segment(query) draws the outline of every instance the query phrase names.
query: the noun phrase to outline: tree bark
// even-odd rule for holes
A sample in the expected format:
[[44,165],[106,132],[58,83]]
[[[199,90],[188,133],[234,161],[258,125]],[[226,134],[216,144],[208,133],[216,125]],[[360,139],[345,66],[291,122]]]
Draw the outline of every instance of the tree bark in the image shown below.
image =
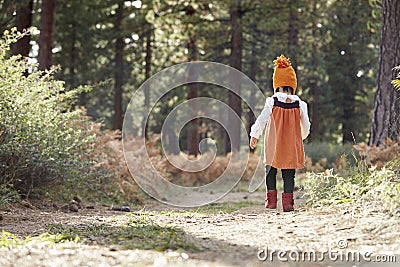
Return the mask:
[[50,68],[52,64],[52,53],[54,33],[55,23],[56,0],[43,0],[41,7],[42,11],[41,16],[41,22],[39,42],[39,53],[38,57],[39,63],[39,70],[45,70]]
[[[75,87],[76,69],[76,45],[75,47],[76,41],[76,35],[77,37],[76,30],[76,22],[72,21],[71,25],[70,23],[71,29],[71,41],[69,55],[69,63],[68,70],[69,68],[68,81],[68,85],[71,89]],[[84,105],[85,102],[85,98],[84,93],[81,93],[79,97],[80,105]]]
[[393,68],[399,64],[400,60],[400,3],[396,0],[382,0],[382,25],[378,72],[377,89],[374,106],[370,140],[370,145],[380,145],[387,138],[398,141],[400,141],[400,94],[390,82],[395,79],[396,73]]
[[[32,26],[32,18],[33,0],[23,1],[22,3],[18,3],[15,20],[15,25],[18,31],[22,32]],[[30,35],[26,35],[15,43],[12,48],[14,55],[21,55],[28,58],[30,50],[30,39],[31,41]]]
[[[146,36],[146,47],[145,66],[145,80],[149,79],[151,74],[152,51],[152,42],[153,30],[154,29],[150,28]],[[145,89],[145,107],[149,107],[150,96],[150,92],[148,87],[146,91]],[[153,27],[150,25],[149,25],[149,27]]]
[[[151,24],[147,24],[149,28],[149,29],[146,35],[146,45],[145,66],[145,80],[149,80],[151,73],[152,52],[152,47],[153,29]],[[150,103],[150,90],[149,86],[145,86],[144,91],[144,97],[145,95],[144,103],[145,109],[148,110]],[[147,131],[146,116],[143,117],[143,121],[142,123],[143,127],[142,137],[148,138]]]
[[[257,60],[256,41],[257,40],[253,40],[251,48],[251,59],[250,57],[251,63],[249,77],[252,81],[256,82],[257,65],[256,58]],[[251,109],[252,108],[249,108],[247,122],[247,130],[249,134],[251,131],[251,126],[255,123],[256,119],[255,115]],[[256,101],[255,96],[253,90],[250,93],[250,104],[249,102],[250,107],[254,107]],[[250,153],[254,153],[255,149],[250,149]],[[251,26],[251,28],[255,28],[256,26],[255,24]],[[251,138],[249,135],[249,143]]]
[[299,31],[298,28],[297,5],[297,1],[299,0],[290,0],[289,8],[290,8],[289,18],[288,31],[288,55],[290,58],[293,65],[293,67],[297,66],[296,58],[298,50],[298,35]]
[[[319,136],[319,97],[318,82],[318,78],[316,74],[318,66],[318,57],[317,34],[317,29],[316,31],[317,26],[315,20],[315,17],[313,18],[312,35],[314,41],[312,45],[312,60],[311,58],[313,75],[310,80],[310,87],[312,94],[313,98],[312,105],[312,113],[311,122],[312,120],[311,129],[312,136]],[[313,0],[312,5],[312,13],[315,14],[317,6],[316,0]]]
[[116,40],[115,47],[116,51],[115,58],[115,73],[114,77],[115,79],[114,102],[114,129],[122,130],[123,118],[122,111],[122,107],[123,75],[124,68],[123,56],[124,42],[121,28],[123,16],[123,2],[119,1],[116,12],[116,16],[115,29],[118,36]]
[[[230,6],[230,20],[232,36],[231,43],[231,52],[230,59],[231,67],[241,71],[242,67],[242,58],[243,36],[243,31],[242,27],[241,22],[242,13],[239,0],[237,3]],[[225,146],[226,153],[233,151],[240,151],[240,122],[239,122],[233,118],[233,114],[229,112],[229,121],[231,122],[228,126],[228,132],[230,135],[230,140],[226,137],[226,148]],[[231,77],[231,89],[235,92],[229,91],[228,94],[228,105],[232,108],[239,118],[241,118],[242,111],[240,93],[240,86],[237,75],[232,74]]]
[[[197,156],[199,152],[199,135],[198,131],[199,125],[199,120],[196,118],[190,121],[188,127],[187,143],[188,147],[188,154]],[[191,39],[188,44],[189,57],[189,61],[192,62],[197,61],[197,50],[196,41],[193,39]],[[197,98],[198,94],[198,87],[196,83],[191,83],[187,85],[189,88],[187,98],[189,100],[195,98]],[[189,72],[190,80],[196,80],[197,74],[195,68],[189,68]],[[189,104],[192,110],[198,110],[194,102]]]

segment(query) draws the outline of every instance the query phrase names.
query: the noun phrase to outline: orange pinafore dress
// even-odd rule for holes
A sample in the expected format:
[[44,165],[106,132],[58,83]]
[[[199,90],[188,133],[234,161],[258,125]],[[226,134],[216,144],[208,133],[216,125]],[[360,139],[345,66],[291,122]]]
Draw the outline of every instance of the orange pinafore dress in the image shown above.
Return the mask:
[[270,117],[265,131],[264,144],[264,163],[273,167],[281,169],[299,169],[304,168],[305,163],[304,152],[304,148],[301,134],[300,117],[300,111],[299,100],[291,103],[285,103],[278,101],[277,97],[274,97],[274,104],[272,109],[272,113]]

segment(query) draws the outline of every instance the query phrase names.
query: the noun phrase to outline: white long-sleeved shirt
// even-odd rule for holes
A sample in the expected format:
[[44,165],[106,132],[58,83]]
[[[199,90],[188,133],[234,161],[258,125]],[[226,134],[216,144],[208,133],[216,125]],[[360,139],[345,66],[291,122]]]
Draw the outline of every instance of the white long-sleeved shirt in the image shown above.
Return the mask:
[[303,101],[296,95],[291,95],[281,92],[277,92],[271,97],[267,97],[265,105],[261,113],[258,117],[256,121],[251,128],[250,136],[258,139],[263,132],[266,125],[270,117],[274,103],[274,97],[277,97],[278,101],[285,103],[287,103],[287,99],[290,99],[289,103],[292,102],[299,101],[300,113],[300,120],[302,139],[306,139],[310,132],[310,123],[308,115],[307,104]]

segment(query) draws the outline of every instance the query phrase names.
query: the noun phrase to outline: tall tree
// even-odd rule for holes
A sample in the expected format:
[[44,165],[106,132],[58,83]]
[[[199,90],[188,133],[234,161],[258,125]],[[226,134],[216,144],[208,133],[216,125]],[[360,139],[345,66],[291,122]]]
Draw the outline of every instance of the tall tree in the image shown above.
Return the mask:
[[372,76],[367,74],[374,68],[375,60],[374,54],[375,48],[370,45],[373,39],[373,34],[368,30],[367,25],[370,18],[364,14],[371,14],[372,10],[371,6],[352,0],[341,0],[333,3],[330,8],[333,19],[329,27],[331,41],[324,48],[324,59],[329,63],[325,67],[329,76],[328,85],[332,92],[332,96],[331,100],[334,105],[333,111],[337,118],[334,123],[337,127],[335,131],[339,137],[341,137],[343,143],[364,140],[368,130],[363,127],[370,119],[368,113],[364,111],[369,105],[372,109],[372,103],[368,103],[365,99],[369,99],[371,90]]
[[[145,34],[146,40],[146,46],[145,65],[145,78],[146,80],[150,78],[151,72],[152,52],[152,45],[153,33],[153,29],[151,25],[150,24],[146,24],[148,25],[148,29],[146,35]],[[149,91],[146,91],[145,98],[145,106],[148,107],[149,105]]]
[[[256,42],[252,36],[251,49],[251,59],[250,66],[249,77],[252,81],[256,81],[256,75],[258,68],[257,59],[257,55]],[[251,109],[249,109],[247,115],[247,125],[246,130],[250,133],[251,129],[251,125],[252,126],[256,120],[256,119],[255,115]],[[254,107],[256,102],[255,95],[253,91],[253,89],[250,93],[250,104],[249,102],[250,107]],[[252,23],[249,28],[255,29],[256,25]],[[254,153],[255,149],[250,149],[250,153]],[[251,138],[249,135],[249,142]]]
[[[33,4],[33,0],[25,1],[17,1],[17,7],[15,19],[15,24],[18,31],[22,32],[32,26],[32,16]],[[14,55],[20,54],[24,57],[28,57],[30,49],[30,39],[31,41],[30,35],[26,35],[19,40],[13,45],[12,49]]]
[[288,39],[288,43],[287,54],[289,55],[293,65],[296,69],[297,65],[297,61],[296,58],[298,50],[298,36],[299,32],[298,21],[298,0],[290,0],[289,4],[289,8]]
[[54,36],[55,20],[56,4],[56,0],[42,0],[41,11],[42,9],[41,16],[40,32],[39,43],[39,55],[38,59],[39,63],[39,70],[45,70],[50,68],[52,64],[52,53]]
[[17,3],[21,1],[11,0],[4,0],[0,1],[0,33],[2,34],[4,31],[9,29],[14,24],[15,24],[13,13],[16,12],[17,4]]
[[[231,29],[231,45],[230,66],[240,71],[242,70],[242,60],[243,38],[243,34],[242,23],[241,19],[243,14],[241,7],[241,1],[234,1],[229,8]],[[233,110],[240,119],[242,112],[240,93],[240,89],[237,75],[231,75],[231,88],[235,92],[229,91],[228,94],[228,104]],[[236,151],[240,151],[240,121],[233,119],[230,119],[229,130],[231,142],[226,144],[226,153],[230,152],[231,150]],[[228,117],[232,117],[235,115],[230,112]]]
[[400,93],[392,86],[391,81],[397,76],[393,68],[399,64],[400,60],[400,24],[398,20],[400,12],[400,6],[398,0],[382,0],[382,21],[381,40],[379,56],[379,62],[377,86],[377,90],[375,98],[374,109],[371,131],[370,145],[380,145],[387,137],[400,142]]
[[[101,119],[107,128],[114,128],[114,88],[115,64],[115,42],[117,34],[111,26],[115,24],[116,10],[116,4],[109,1],[93,0],[57,0],[57,17],[56,30],[54,33],[54,51],[52,59],[54,64],[62,66],[61,70],[57,72],[57,79],[64,80],[67,89],[75,88],[80,85],[87,85],[94,89],[89,92],[84,92],[80,95],[79,104],[85,106],[88,115],[96,119]],[[125,65],[125,73],[129,72],[129,67]]]
[[[187,46],[188,54],[188,62],[194,62],[198,60],[198,50],[195,30],[194,26],[194,22],[196,19],[195,15],[198,10],[191,5],[189,5],[184,8],[185,9],[185,13],[188,18],[188,22],[185,28],[187,32],[188,38]],[[191,155],[197,156],[199,152],[199,118],[195,118],[190,121],[188,126],[187,141],[188,154]],[[187,100],[194,99],[198,97],[198,83],[190,83],[188,86]],[[190,80],[196,80],[198,75],[196,68],[189,68],[189,72],[188,74]],[[193,101],[188,103],[192,110],[196,111],[197,109],[196,102]],[[198,114],[192,114],[195,116]]]
[[124,70],[124,60],[123,55],[124,43],[122,31],[123,9],[124,5],[124,1],[119,1],[116,13],[115,29],[118,36],[116,40],[115,47],[115,76],[114,109],[114,129],[122,129],[123,120],[122,109],[122,98]]
[[[320,103],[319,98],[318,77],[317,73],[318,63],[318,59],[319,49],[317,41],[317,26],[316,17],[317,16],[313,15],[312,22],[312,36],[314,41],[312,44],[312,51],[311,56],[312,54],[311,64],[314,68],[313,75],[310,80],[310,88],[313,101],[312,104],[312,113],[311,111],[312,116],[311,133],[316,136],[319,135],[320,125],[319,113]],[[312,0],[311,3],[312,8],[311,10],[312,14],[316,14],[317,8],[317,0]]]
[[[145,80],[149,79],[151,75],[152,53],[153,55],[152,51],[153,31],[154,33],[153,27],[151,24],[146,22],[146,27],[147,31],[145,35],[146,42],[145,47]],[[147,85],[144,89],[144,105],[147,111],[150,105],[150,89]],[[143,132],[142,133],[142,137],[148,137],[146,128],[147,128],[146,120],[146,116],[143,116],[143,120],[142,125],[145,127]]]
[[[188,154],[197,156],[199,152],[199,135],[198,130],[199,126],[199,122],[198,118],[194,118],[189,122],[188,135]],[[196,40],[193,38],[191,38],[188,43],[189,58],[189,62],[193,62],[197,61],[197,51]],[[187,86],[189,87],[187,98],[188,100],[198,98],[198,88],[197,83],[191,83]],[[189,68],[189,75],[191,80],[195,80],[197,75],[195,68]],[[197,110],[196,103],[194,102],[189,102],[192,110]]]

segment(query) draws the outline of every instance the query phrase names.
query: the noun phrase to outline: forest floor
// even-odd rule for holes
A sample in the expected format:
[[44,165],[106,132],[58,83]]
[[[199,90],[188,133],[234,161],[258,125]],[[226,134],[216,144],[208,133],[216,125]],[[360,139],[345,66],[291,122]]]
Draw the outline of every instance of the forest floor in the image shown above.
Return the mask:
[[[339,208],[317,209],[305,206],[300,194],[296,194],[296,212],[283,213],[280,204],[277,210],[265,210],[263,203],[264,192],[232,192],[217,203],[197,209],[179,209],[164,205],[152,200],[147,200],[145,205],[130,206],[130,211],[125,212],[106,205],[87,206],[77,203],[82,207],[75,212],[70,211],[53,203],[26,203],[0,208],[0,229],[5,231],[0,238],[0,266],[195,266],[304,266],[400,266],[400,226],[398,222],[379,214],[363,217],[359,217],[344,207]],[[15,243],[6,237],[6,232],[14,234]],[[396,263],[382,264],[377,261],[396,261]],[[339,255],[350,255],[349,261]],[[312,258],[308,260],[308,255],[316,255],[316,260]],[[359,263],[357,254],[362,259]],[[363,260],[364,256],[369,262]]]

